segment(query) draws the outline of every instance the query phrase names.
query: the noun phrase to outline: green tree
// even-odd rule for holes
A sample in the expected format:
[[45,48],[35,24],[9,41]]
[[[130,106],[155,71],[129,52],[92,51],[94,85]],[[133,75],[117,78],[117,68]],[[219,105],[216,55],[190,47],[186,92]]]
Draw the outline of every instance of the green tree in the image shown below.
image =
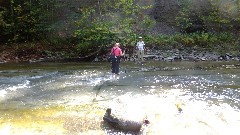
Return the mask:
[[52,22],[52,18],[48,19],[52,16],[52,10],[55,9],[56,1],[57,0],[50,0],[46,1],[42,0],[10,0],[5,3],[1,6],[0,10],[1,26],[1,32],[0,34],[7,39],[8,39],[8,42],[25,42],[37,40],[42,39],[46,33],[50,30],[49,27]]
[[[193,0],[182,0],[181,3],[181,8],[177,17],[176,16],[176,20],[177,26],[178,26],[184,30],[188,28],[193,26],[194,21],[193,23],[194,18],[196,18],[201,21],[206,29],[210,32],[214,32],[218,33],[224,31],[233,32],[237,29],[238,29],[240,21],[240,11],[239,4],[240,6],[239,0],[233,1],[213,0],[205,0],[201,1]],[[196,5],[200,3],[203,5]]]
[[97,1],[95,6],[88,7],[84,7],[80,10],[82,11],[82,16],[79,21],[76,22],[77,29],[74,34],[77,40],[78,48],[81,52],[85,52],[90,51],[97,48],[105,46],[109,46],[115,42],[119,42],[124,45],[134,45],[137,35],[142,35],[146,33],[146,29],[150,28],[155,23],[147,15],[143,14],[144,10],[150,7],[142,7],[136,4],[136,0],[105,0],[101,2]]

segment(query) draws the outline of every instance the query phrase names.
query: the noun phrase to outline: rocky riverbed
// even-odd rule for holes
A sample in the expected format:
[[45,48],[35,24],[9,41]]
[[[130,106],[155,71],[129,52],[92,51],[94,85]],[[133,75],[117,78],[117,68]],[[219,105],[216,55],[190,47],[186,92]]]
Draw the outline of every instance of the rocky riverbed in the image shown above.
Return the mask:
[[[153,48],[148,47],[150,48],[146,48],[144,59],[147,61],[165,61],[169,62],[178,61],[240,61],[240,54],[239,50],[229,51],[225,51],[223,48],[224,52],[225,53],[218,51],[213,51],[209,49],[195,48],[170,49],[161,49],[157,47],[151,47]],[[107,57],[106,57],[109,49],[105,49],[105,51],[103,52],[98,52],[94,54],[87,57],[78,57],[78,56],[67,58],[61,55],[62,53],[56,52],[58,51],[53,52],[52,51],[50,56],[49,54],[44,52],[44,50],[38,50],[22,51],[21,53],[17,53],[13,50],[15,49],[7,48],[0,49],[0,63],[17,62],[41,62],[48,61],[69,62],[76,61],[74,62],[91,61],[95,62],[102,61],[107,61]],[[126,52],[126,54],[123,59],[125,61],[137,61],[137,57],[136,50],[133,49],[133,47],[128,47],[130,48],[125,48]]]
[[[171,62],[176,61],[240,61],[240,55],[238,54],[232,54],[231,52],[225,53],[221,53],[212,51],[188,49],[181,49],[183,50],[178,49],[174,49],[166,50],[157,49],[153,48],[154,49],[147,49],[145,52],[144,58],[147,62],[147,60],[163,61],[167,61]],[[137,59],[136,51],[135,53],[133,50],[133,53],[126,53],[125,57],[124,55],[124,60],[127,61],[136,61]],[[99,56],[94,59],[94,61],[106,61],[106,55],[102,55],[104,56]]]

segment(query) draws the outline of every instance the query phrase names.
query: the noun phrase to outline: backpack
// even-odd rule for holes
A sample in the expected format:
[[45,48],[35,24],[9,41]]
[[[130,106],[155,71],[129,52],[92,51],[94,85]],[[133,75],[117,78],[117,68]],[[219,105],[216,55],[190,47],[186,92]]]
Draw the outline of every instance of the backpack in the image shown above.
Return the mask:
[[108,62],[113,62],[111,61],[116,60],[117,57],[115,56],[114,52],[117,48],[113,50],[110,54],[109,56],[108,54],[108,59],[107,57]]

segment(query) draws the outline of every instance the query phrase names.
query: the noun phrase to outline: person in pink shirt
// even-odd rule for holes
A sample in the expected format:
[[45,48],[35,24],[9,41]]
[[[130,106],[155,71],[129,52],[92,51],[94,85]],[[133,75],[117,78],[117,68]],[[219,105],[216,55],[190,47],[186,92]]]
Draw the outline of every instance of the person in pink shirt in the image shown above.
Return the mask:
[[120,44],[119,43],[115,43],[114,47],[111,49],[111,53],[115,55],[115,57],[112,61],[112,67],[111,65],[112,73],[118,75],[119,75],[119,69],[120,61],[120,57],[124,55],[124,54],[121,49],[120,47],[119,49]]

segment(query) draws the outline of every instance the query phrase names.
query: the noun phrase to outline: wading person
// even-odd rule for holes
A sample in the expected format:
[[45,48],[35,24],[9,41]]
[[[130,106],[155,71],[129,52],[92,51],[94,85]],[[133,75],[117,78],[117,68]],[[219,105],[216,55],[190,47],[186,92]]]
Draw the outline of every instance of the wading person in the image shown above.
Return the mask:
[[111,53],[115,55],[116,56],[113,60],[112,58],[112,66],[111,67],[113,75],[119,75],[119,69],[120,61],[120,57],[124,55],[124,54],[120,48],[119,49],[120,44],[119,43],[115,43],[114,47],[111,49]]
[[136,46],[137,52],[137,56],[139,61],[143,61],[144,50],[145,46],[144,48],[145,43],[143,42],[142,37],[139,37],[139,41],[138,41]]

